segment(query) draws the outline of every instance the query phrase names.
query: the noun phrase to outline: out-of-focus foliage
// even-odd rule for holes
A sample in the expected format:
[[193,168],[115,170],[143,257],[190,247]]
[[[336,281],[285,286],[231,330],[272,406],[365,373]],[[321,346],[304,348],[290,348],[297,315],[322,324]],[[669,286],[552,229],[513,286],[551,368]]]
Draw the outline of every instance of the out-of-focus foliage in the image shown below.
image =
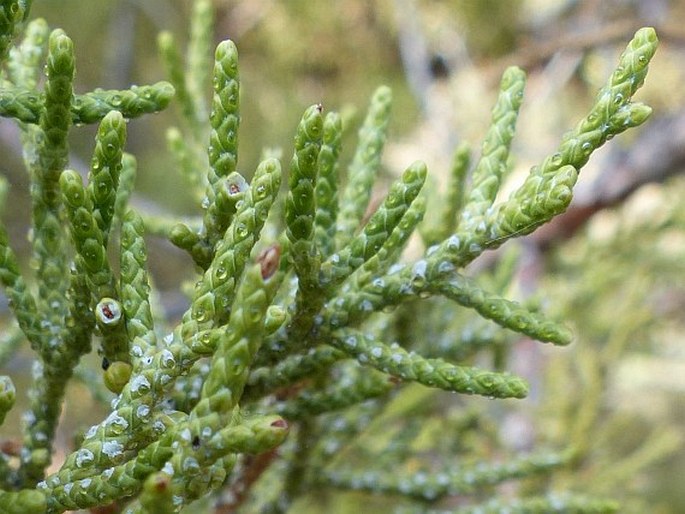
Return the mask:
[[623,512],[679,512],[685,504],[678,478],[685,468],[682,427],[685,384],[684,340],[685,326],[685,209],[679,199],[685,190],[685,181],[679,177],[662,186],[646,186],[620,208],[596,217],[583,235],[563,245],[554,252],[550,275],[541,283],[557,293],[552,296],[562,300],[556,305],[574,325],[577,340],[566,355],[546,355],[544,390],[539,417],[542,426],[537,430],[543,440],[573,440],[579,450],[574,467],[559,481],[564,486],[600,494],[619,490],[626,500]]

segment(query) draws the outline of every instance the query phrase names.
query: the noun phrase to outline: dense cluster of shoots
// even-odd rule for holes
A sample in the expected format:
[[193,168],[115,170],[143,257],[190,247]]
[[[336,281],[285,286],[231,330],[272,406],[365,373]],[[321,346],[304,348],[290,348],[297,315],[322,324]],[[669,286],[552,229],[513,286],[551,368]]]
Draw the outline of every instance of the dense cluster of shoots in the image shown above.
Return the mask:
[[[222,41],[214,52],[211,102],[201,95],[210,80],[212,11],[209,0],[195,1],[187,68],[170,33],[158,38],[171,81],[117,91],[74,92],[74,49],[68,35],[41,20],[27,21],[29,1],[3,1],[0,6],[0,115],[18,123],[31,190],[33,274],[27,277],[9,243],[6,229],[0,228],[0,278],[16,321],[0,339],[0,365],[26,340],[36,356],[20,448],[0,452],[0,513],[49,514],[115,504],[115,512],[142,513],[176,512],[200,498],[223,491],[216,500],[248,512],[285,512],[300,495],[312,489],[354,489],[407,497],[421,506],[454,495],[468,495],[507,480],[546,473],[568,461],[572,452],[538,453],[503,462],[460,463],[448,458],[428,469],[405,467],[412,452],[398,443],[374,463],[343,457],[374,419],[393,431],[392,417],[383,409],[392,399],[416,393],[417,386],[491,398],[525,398],[529,388],[522,377],[473,365],[475,353],[501,347],[502,338],[492,335],[518,333],[539,341],[566,346],[571,340],[570,330],[469,277],[463,269],[485,251],[530,232],[566,210],[579,172],[594,151],[612,137],[645,121],[651,109],[630,100],[643,81],[658,41],[652,28],[638,30],[588,113],[506,199],[499,198],[525,82],[522,69],[506,69],[480,155],[469,175],[469,149],[458,147],[444,196],[430,197],[423,191],[428,169],[421,161],[410,163],[369,215],[371,192],[377,178],[390,115],[391,90],[382,86],[374,93],[350,164],[340,163],[343,124],[339,113],[314,103],[297,124],[290,163],[267,157],[245,177],[238,172],[239,99],[238,55],[233,41]],[[183,115],[183,127],[168,130],[168,145],[203,212],[184,224],[136,212],[128,203],[137,170],[135,158],[126,152],[127,120],[166,108],[174,95]],[[165,236],[188,253],[199,274],[186,311],[175,326],[168,324],[150,287],[145,231]],[[66,385],[73,377],[89,381],[94,391],[103,383],[113,392],[109,415],[86,431],[58,469],[47,475]],[[81,124],[98,124],[88,177],[69,168],[67,136]],[[560,504],[575,512],[600,512],[616,508],[611,502],[566,496],[524,498],[509,505],[541,512]],[[0,422],[13,405],[16,392],[10,378],[0,376]],[[94,376],[76,367],[96,340],[103,367]],[[426,252],[412,261],[403,256],[403,249],[419,226]],[[421,224],[426,208],[441,212],[440,226]],[[460,417],[454,436],[473,428]],[[417,310],[428,301],[432,310]]]

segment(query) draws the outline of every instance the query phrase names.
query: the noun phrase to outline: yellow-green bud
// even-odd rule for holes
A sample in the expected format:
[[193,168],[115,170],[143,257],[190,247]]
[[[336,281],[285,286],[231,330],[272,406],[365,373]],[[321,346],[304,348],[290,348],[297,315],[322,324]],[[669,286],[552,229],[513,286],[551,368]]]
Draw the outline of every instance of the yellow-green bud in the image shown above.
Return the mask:
[[119,394],[128,382],[132,372],[132,366],[128,363],[121,361],[117,361],[110,364],[105,371],[104,378],[105,386],[114,393]]

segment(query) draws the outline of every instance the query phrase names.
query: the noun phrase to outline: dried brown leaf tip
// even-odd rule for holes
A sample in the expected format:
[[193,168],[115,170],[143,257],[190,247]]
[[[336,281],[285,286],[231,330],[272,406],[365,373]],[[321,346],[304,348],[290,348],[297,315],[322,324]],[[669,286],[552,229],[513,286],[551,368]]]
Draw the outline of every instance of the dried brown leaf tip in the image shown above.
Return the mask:
[[267,280],[276,272],[279,266],[281,250],[279,245],[274,244],[261,251],[257,258],[257,261],[260,265],[262,279]]

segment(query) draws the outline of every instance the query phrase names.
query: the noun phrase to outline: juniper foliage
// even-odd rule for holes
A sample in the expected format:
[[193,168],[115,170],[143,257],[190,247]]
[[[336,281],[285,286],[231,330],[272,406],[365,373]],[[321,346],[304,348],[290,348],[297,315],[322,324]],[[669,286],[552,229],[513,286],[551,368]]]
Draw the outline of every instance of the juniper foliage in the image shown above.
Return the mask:
[[[442,198],[428,198],[422,191],[428,169],[419,161],[409,164],[378,206],[367,214],[387,132],[392,93],[386,86],[374,92],[351,163],[340,163],[342,124],[340,116],[315,103],[305,111],[296,129],[292,157],[287,166],[271,156],[259,163],[249,181],[238,172],[240,80],[236,45],[226,40],[216,47],[210,78],[213,13],[209,0],[194,2],[187,66],[171,34],[163,33],[157,42],[171,81],[127,89],[74,93],[74,47],[67,34],[39,19],[28,22],[29,0],[4,0],[0,6],[0,55],[4,62],[0,88],[0,115],[18,123],[31,186],[33,275],[22,272],[4,227],[0,231],[0,277],[17,323],[1,340],[0,357],[3,363],[27,340],[36,356],[20,450],[4,447],[0,456],[0,512],[50,514],[113,504],[117,513],[172,513],[210,496],[227,511],[284,512],[310,491],[361,490],[395,497],[403,509],[424,512],[448,498],[472,498],[470,505],[453,512],[611,512],[616,503],[572,494],[528,496],[513,500],[487,498],[496,484],[551,472],[573,458],[573,448],[516,456],[505,462],[474,460],[460,443],[479,426],[477,417],[462,411],[447,421],[452,432],[433,451],[453,451],[463,462],[436,459],[416,467],[411,441],[430,418],[425,392],[435,389],[499,399],[525,397],[529,387],[521,377],[472,365],[476,352],[499,349],[510,331],[559,346],[572,342],[569,329],[500,294],[508,275],[481,279],[468,276],[463,269],[482,253],[535,230],[567,208],[579,172],[596,149],[614,136],[647,120],[650,108],[631,99],[643,82],[658,42],[652,28],[638,30],[587,115],[561,141],[557,150],[533,169],[509,198],[499,198],[524,87],[526,74],[513,66],[504,73],[490,126],[467,187],[468,148],[457,149],[448,190]],[[182,111],[183,127],[168,129],[168,147],[204,212],[183,224],[138,213],[127,204],[137,170],[135,157],[125,152],[127,120],[165,109],[174,96]],[[66,386],[95,339],[102,359],[102,382],[115,394],[109,415],[86,432],[58,470],[46,475]],[[147,270],[146,231],[164,236],[188,253],[199,273],[186,313],[170,331],[161,317]],[[87,180],[69,168],[67,135],[83,123],[99,125]],[[9,376],[0,376],[0,422],[13,406],[16,394]],[[402,252],[418,227],[427,248],[422,256],[409,262]],[[434,302],[435,309],[418,319],[406,320],[413,302]],[[465,308],[476,312],[468,335],[452,314]],[[440,226],[421,226],[427,207],[445,214]],[[380,429],[392,435],[365,446],[361,435]],[[211,78],[214,94],[208,103],[201,93]],[[2,181],[3,206],[8,185]]]

